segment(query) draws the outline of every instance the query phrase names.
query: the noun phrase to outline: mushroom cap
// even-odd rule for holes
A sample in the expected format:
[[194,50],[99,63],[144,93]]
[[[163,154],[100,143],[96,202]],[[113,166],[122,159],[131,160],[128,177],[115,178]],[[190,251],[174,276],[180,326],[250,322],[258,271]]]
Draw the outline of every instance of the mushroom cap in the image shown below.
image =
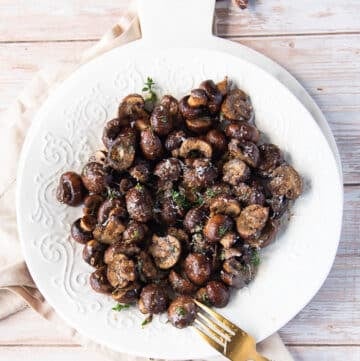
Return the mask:
[[152,242],[149,248],[149,250],[154,259],[157,266],[161,269],[168,269],[174,266],[178,261],[180,257],[182,248],[181,249],[181,244],[179,240],[173,236],[169,235],[163,237],[159,237],[155,233],[152,238]]
[[180,147],[180,151],[179,155],[184,158],[187,158],[192,151],[196,151],[200,153],[206,158],[211,158],[212,154],[212,148],[210,144],[205,141],[198,138],[188,138],[183,141]]

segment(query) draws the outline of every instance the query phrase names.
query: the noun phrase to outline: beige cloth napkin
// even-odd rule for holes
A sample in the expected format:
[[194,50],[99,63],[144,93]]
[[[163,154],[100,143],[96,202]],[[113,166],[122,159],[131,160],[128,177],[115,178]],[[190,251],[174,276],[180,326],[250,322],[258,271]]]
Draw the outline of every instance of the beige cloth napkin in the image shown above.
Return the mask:
[[[26,133],[31,123],[33,115],[52,91],[72,72],[81,65],[111,49],[139,38],[141,34],[139,24],[135,14],[130,12],[119,19],[118,23],[93,46],[80,56],[40,71],[29,85],[23,91],[0,122],[0,142],[2,149],[0,153],[0,161],[2,168],[0,175],[0,243],[2,251],[0,255],[0,320],[22,309],[28,305],[59,328],[66,335],[85,346],[103,354],[105,359],[122,361],[142,361],[146,359],[117,353],[83,337],[75,330],[68,326],[59,317],[37,289],[29,273],[22,256],[16,226],[15,199],[16,177],[17,162]],[[273,360],[280,361],[291,361],[292,357],[286,349],[279,336],[275,334],[260,344],[258,348],[262,353]]]

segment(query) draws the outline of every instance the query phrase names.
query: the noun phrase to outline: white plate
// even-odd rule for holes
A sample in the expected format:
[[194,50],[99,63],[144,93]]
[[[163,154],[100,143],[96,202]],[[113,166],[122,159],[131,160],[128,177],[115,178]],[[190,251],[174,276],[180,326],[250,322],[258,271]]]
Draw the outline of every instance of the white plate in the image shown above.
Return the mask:
[[[147,75],[154,79],[163,93],[171,93],[179,98],[204,79],[221,80],[226,74],[250,94],[255,110],[257,126],[269,139],[283,149],[287,158],[303,177],[305,182],[305,194],[296,202],[289,225],[273,244],[264,250],[258,275],[249,287],[233,293],[230,304],[220,312],[254,336],[259,341],[276,331],[298,313],[317,291],[327,276],[336,253],[341,227],[342,205],[342,184],[336,161],[327,141],[309,112],[303,106],[281,83],[259,68],[242,59],[223,52],[194,48],[155,48],[146,41],[139,41],[114,50],[82,67],[57,89],[39,111],[26,139],[21,158],[18,176],[17,211],[20,236],[27,264],[36,283],[47,300],[66,321],[84,335],[115,350],[141,356],[174,359],[208,358],[216,353],[195,336],[190,329],[178,330],[166,323],[165,317],[155,317],[151,324],[141,328],[144,317],[135,308],[117,313],[110,309],[114,304],[112,298],[94,293],[88,285],[88,277],[92,269],[81,260],[82,246],[69,239],[70,223],[80,215],[81,210],[61,205],[55,200],[55,191],[60,173],[70,169],[80,172],[88,157],[100,144],[101,130],[105,122],[114,116],[120,99],[127,93],[140,92]],[[205,46],[211,49],[210,40]]]

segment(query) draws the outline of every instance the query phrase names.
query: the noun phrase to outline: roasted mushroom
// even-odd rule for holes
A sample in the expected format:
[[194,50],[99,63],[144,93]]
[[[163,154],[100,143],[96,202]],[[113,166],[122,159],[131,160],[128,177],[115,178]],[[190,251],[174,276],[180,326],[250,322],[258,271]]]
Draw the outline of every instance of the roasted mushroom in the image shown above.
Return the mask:
[[254,238],[250,238],[245,241],[250,245],[250,246],[259,248],[263,248],[269,245],[275,238],[279,228],[279,221],[275,219],[269,219],[263,229],[259,237]]
[[269,209],[260,205],[255,204],[245,207],[241,212],[239,217],[237,218],[236,223],[237,230],[241,237],[245,239],[255,237],[260,234],[266,223],[268,219],[269,213]]
[[126,119],[129,121],[135,121],[139,119],[147,119],[149,116],[145,110],[145,102],[142,96],[138,94],[130,94],[123,99],[119,107],[118,112],[118,119]]
[[243,141],[249,141],[255,143],[259,142],[260,135],[258,129],[248,123],[244,122],[239,122],[235,123],[231,123],[225,127],[225,133],[228,137],[237,139]]
[[141,250],[137,245],[131,243],[125,242],[121,239],[120,240],[115,242],[108,246],[109,247],[105,250],[104,257],[104,262],[107,264],[111,263],[114,259],[115,255],[120,253],[123,254],[128,257],[132,257],[136,255],[140,254]]
[[233,226],[233,222],[231,218],[230,217],[223,214],[214,214],[209,218],[204,227],[203,232],[204,235],[209,242],[218,242],[227,232],[231,231],[231,230]]
[[149,191],[144,187],[146,186],[138,185],[129,190],[126,194],[125,198],[126,200],[126,207],[130,217],[136,221],[141,222],[145,222],[149,221],[152,217],[152,211],[153,201]]
[[155,265],[153,260],[150,255],[146,252],[145,251],[141,251],[139,255],[137,257],[137,269],[140,276],[140,279],[144,281],[154,280],[159,278],[159,272]]
[[182,143],[187,137],[186,138],[186,133],[182,130],[175,130],[170,133],[167,137],[165,141],[165,147],[168,151],[172,153],[173,157],[177,157],[179,154],[179,150]]
[[168,269],[174,266],[178,261],[180,257],[182,248],[181,249],[181,244],[179,240],[173,236],[167,235],[163,237],[159,237],[158,235],[154,234],[152,238],[152,242],[149,248],[149,250],[154,259],[157,266],[161,269]]
[[90,274],[89,283],[93,290],[99,293],[109,294],[112,292],[113,288],[108,281],[107,276],[106,278],[107,268],[108,267],[104,266],[99,268]]
[[119,185],[119,190],[121,195],[125,195],[127,192],[129,190],[136,185],[135,184],[132,179],[126,178],[124,178],[120,180]]
[[146,129],[141,132],[140,147],[145,158],[149,160],[154,160],[158,158],[162,155],[163,151],[162,143],[161,142],[160,138],[156,135],[152,129],[148,128],[149,129]]
[[183,173],[183,182],[187,188],[192,189],[202,188],[211,186],[214,182],[217,177],[218,173],[217,169],[209,159],[205,158],[200,158],[192,160],[190,163],[189,161],[187,168],[186,166]]
[[200,117],[206,114],[206,110],[205,107],[201,106],[192,106],[189,104],[189,100],[190,96],[186,96],[180,100],[179,104],[179,108],[180,112],[185,119],[192,119]]
[[216,214],[220,213],[223,214],[228,215],[231,217],[236,217],[240,214],[241,208],[239,202],[233,197],[224,195],[224,196],[219,195],[221,196],[218,196],[214,197],[210,203],[210,210],[211,214]]
[[156,165],[153,173],[158,177],[161,179],[165,179],[168,181],[176,181],[180,178],[182,171],[181,163],[179,159],[175,158],[168,158],[161,161]]
[[98,268],[104,266],[104,260],[103,260],[106,247],[107,246],[94,240],[89,240],[86,244],[83,249],[83,253],[82,254],[84,261],[93,267]]
[[124,135],[118,137],[111,145],[109,149],[107,161],[110,166],[118,171],[122,171],[127,169],[133,164],[135,157],[135,144],[133,139],[130,134],[126,136]]
[[184,158],[188,157],[190,153],[199,152],[203,157],[207,158],[211,158],[212,154],[212,149],[209,143],[198,138],[188,138],[182,142],[181,147],[180,145],[179,155]]
[[85,165],[83,169],[81,178],[84,185],[89,192],[97,194],[100,194],[105,191],[108,185],[109,181],[109,175],[106,171],[103,165],[95,162],[90,162]]
[[126,118],[119,119],[118,117],[107,122],[104,128],[102,138],[103,143],[107,149],[109,149],[120,133],[122,129],[126,126],[129,126],[130,124],[129,120]]
[[111,215],[112,216],[121,218],[125,218],[127,214],[126,207],[122,198],[112,198],[108,199],[102,203],[98,210],[97,217],[98,223],[104,225]]
[[79,218],[72,224],[71,229],[71,235],[74,240],[79,243],[84,244],[85,244],[93,238],[93,234],[92,231],[86,228],[86,226],[84,230],[84,224],[80,221],[83,219]]
[[103,203],[104,199],[101,195],[95,194],[93,194],[88,196],[84,199],[84,203],[83,214],[86,215],[91,215],[96,216],[98,212],[98,210],[101,204]]
[[242,90],[238,89],[232,89],[227,95],[221,106],[221,111],[226,118],[233,121],[242,120],[248,121],[250,118],[253,110],[251,105],[246,94]]
[[250,283],[254,279],[256,272],[256,267],[253,263],[245,264],[235,258],[230,258],[232,259],[226,260],[223,264],[223,269],[221,272],[221,278],[223,282],[229,286],[239,289],[244,287]]
[[218,112],[220,109],[221,103],[223,98],[222,94],[218,89],[214,82],[211,80],[206,80],[200,84],[200,89],[204,90],[208,98],[207,107],[209,109],[210,113],[214,114]]
[[82,180],[80,176],[74,172],[67,172],[62,174],[60,178],[59,184],[57,188],[56,195],[58,201],[66,204],[72,206],[77,206],[82,202],[85,195],[85,191],[84,186]]
[[222,282],[218,281],[211,281],[206,284],[205,288],[206,292],[206,296],[202,296],[205,297],[207,301],[211,305],[215,307],[221,308],[225,307],[228,303],[230,298],[230,293],[228,287],[225,286]]
[[166,310],[168,303],[168,297],[164,288],[159,285],[155,284],[149,284],[143,288],[141,292],[139,301],[138,302],[139,309],[142,313],[147,314],[158,314],[163,312]]
[[283,163],[284,161],[281,150],[277,146],[273,144],[263,144],[258,147],[260,157],[258,167],[258,172],[261,176],[268,177],[272,174],[273,170]]
[[100,242],[107,244],[111,244],[121,239],[122,234],[126,228],[124,222],[120,220],[117,216],[111,215],[104,224],[98,224],[93,232],[93,238]]
[[202,285],[209,280],[212,271],[211,266],[210,260],[204,255],[199,253],[189,253],[187,257],[185,258],[184,263],[184,270],[186,275],[190,281],[197,285]]
[[219,92],[224,96],[226,96],[230,89],[229,90],[231,83],[229,80],[227,76],[223,79],[223,80],[217,83],[216,86]]
[[234,194],[235,194],[240,202],[241,202],[245,205],[257,204],[264,205],[265,201],[265,195],[263,187],[258,183],[256,182],[251,182],[251,186],[245,183],[240,183],[237,185],[233,187]]
[[122,254],[115,254],[112,262],[108,264],[107,271],[107,277],[109,282],[114,288],[118,287],[119,288],[123,288],[127,286],[131,282],[136,281],[136,272],[135,265],[134,261],[130,259],[126,256]]
[[186,125],[189,130],[197,134],[203,134],[207,132],[211,127],[213,122],[211,117],[209,116],[201,116],[203,117],[199,117],[191,119],[186,119]]
[[229,249],[238,241],[238,237],[236,233],[232,232],[228,232],[223,236],[222,236],[219,242],[225,249]]
[[247,141],[241,141],[237,139],[232,139],[228,145],[229,152],[232,157],[240,159],[244,162],[251,167],[257,167],[259,160],[259,151],[258,147],[254,143]]
[[203,228],[207,215],[205,209],[202,207],[197,207],[189,210],[186,214],[183,223],[184,227],[186,231],[192,234],[193,233],[201,232]]
[[283,216],[283,215],[288,209],[289,204],[289,200],[284,196],[274,196],[270,197],[272,198],[266,199],[266,204],[270,206],[270,218],[274,219],[278,219]]
[[197,308],[194,302],[191,297],[185,296],[180,296],[172,301],[168,309],[168,318],[172,325],[180,329],[189,326],[195,319]]
[[169,108],[161,104],[157,105],[156,105],[154,109],[150,118],[150,122],[151,126],[155,133],[156,133],[161,136],[165,136],[166,135],[172,131],[174,126],[174,120]]
[[119,288],[115,289],[112,293],[112,298],[116,301],[120,303],[129,304],[136,302],[138,300],[141,290],[142,287],[140,283],[135,281],[130,283],[125,287],[123,288]]
[[208,98],[204,89],[193,89],[190,94],[188,101],[189,106],[194,107],[199,107],[207,105],[208,101]]
[[239,159],[234,158],[230,160],[224,164],[223,169],[223,181],[228,183],[234,186],[240,183],[245,181],[249,178],[250,174],[250,170],[246,163]]
[[215,154],[220,155],[225,152],[227,145],[226,137],[225,137],[224,133],[217,129],[210,129],[212,130],[208,131],[205,137],[206,141],[210,144]]
[[173,270],[172,269],[169,275],[169,281],[172,288],[176,293],[183,294],[188,294],[190,295],[197,291],[197,286],[196,286],[187,279],[181,276],[180,274]]
[[143,241],[145,238],[148,232],[148,228],[146,224],[131,220],[128,224],[123,234],[123,240],[128,243],[133,243],[137,244]]
[[295,199],[299,197],[302,192],[302,179],[293,167],[286,164],[284,164],[274,169],[272,173],[270,182],[269,182],[268,186],[271,193],[276,196],[285,196],[289,199]]

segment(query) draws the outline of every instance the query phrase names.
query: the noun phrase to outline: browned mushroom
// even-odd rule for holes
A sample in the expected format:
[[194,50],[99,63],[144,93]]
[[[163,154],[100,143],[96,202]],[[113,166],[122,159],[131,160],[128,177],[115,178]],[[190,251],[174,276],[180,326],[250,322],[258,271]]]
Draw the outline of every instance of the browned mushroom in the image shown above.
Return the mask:
[[129,119],[125,118],[119,119],[118,117],[107,122],[104,128],[102,138],[103,143],[107,149],[109,149],[124,127],[130,125]]
[[85,165],[83,169],[81,178],[84,185],[89,192],[93,193],[100,194],[105,191],[108,184],[109,176],[106,171],[103,165],[95,162],[90,162]]
[[142,251],[139,247],[134,244],[129,243],[125,242],[121,239],[117,241],[108,246],[108,247],[105,251],[104,256],[104,260],[105,264],[110,264],[113,260],[115,255],[120,253],[123,254],[128,257],[134,257],[132,256],[137,255]]
[[269,245],[275,238],[279,228],[280,222],[276,219],[269,219],[263,229],[260,235],[256,238],[250,238],[245,241],[247,242],[250,246],[259,248],[263,248]]
[[176,181],[180,178],[181,174],[181,163],[179,159],[175,158],[168,158],[161,161],[156,165],[153,173],[157,176],[162,179],[165,179],[169,181]]
[[111,198],[109,199],[108,199],[102,203],[98,210],[97,216],[97,220],[99,224],[104,224],[109,218],[111,216],[122,218],[125,218],[127,214],[126,209],[123,198]]
[[239,248],[235,247],[230,247],[232,248],[224,248],[221,253],[221,260],[227,260],[231,258],[238,257],[242,256],[243,254],[241,250]]
[[162,155],[163,151],[162,143],[161,142],[160,138],[156,135],[152,129],[149,128],[144,130],[141,133],[140,143],[140,147],[145,158],[150,160],[154,160],[158,158]]
[[190,95],[188,99],[188,103],[190,107],[199,107],[207,105],[208,101],[208,98],[206,94],[205,90],[201,89],[192,89]]
[[232,185],[236,185],[247,180],[249,178],[250,174],[250,170],[246,163],[239,159],[234,158],[230,160],[224,164],[223,169],[223,181],[228,183]]
[[204,90],[209,100],[208,99],[207,107],[212,114],[213,114],[217,113],[220,109],[221,104],[223,99],[222,93],[220,92],[215,84],[212,80],[205,80],[207,81],[203,81],[200,85],[200,89]]
[[208,187],[204,193],[204,203],[209,206],[213,199],[214,198],[219,195],[230,196],[232,195],[232,189],[229,184],[221,182]]
[[159,237],[155,233],[152,238],[152,242],[149,248],[149,250],[154,259],[157,266],[161,269],[168,269],[174,266],[178,261],[180,257],[182,248],[181,249],[181,244],[179,240],[173,236],[169,235],[163,237]]
[[236,233],[232,232],[228,232],[222,237],[221,238],[219,242],[225,249],[229,249],[238,241],[238,237]]
[[144,161],[138,161],[133,167],[129,169],[129,173],[136,181],[141,183],[145,183],[149,180],[150,174],[150,165],[148,162]]
[[115,254],[112,262],[108,264],[107,271],[107,277],[109,282],[113,287],[122,288],[126,287],[129,283],[136,280],[136,272],[135,265],[134,261],[130,259],[126,256],[122,254]]
[[109,149],[108,156],[107,160],[109,165],[113,168],[119,171],[126,170],[131,166],[134,161],[135,157],[135,146],[134,139],[130,135],[126,136],[119,136],[111,145]]
[[188,157],[190,153],[196,152],[200,153],[203,157],[207,158],[211,158],[212,154],[212,149],[209,143],[198,138],[189,138],[185,140],[181,144],[180,148],[179,155],[184,158]]
[[170,152],[171,152],[173,157],[177,157],[179,154],[179,150],[182,143],[187,137],[185,132],[182,130],[175,130],[170,133],[167,137],[165,141],[165,148]]
[[278,196],[285,196],[289,199],[295,199],[299,197],[302,192],[303,185],[302,184],[302,179],[293,167],[287,164],[284,164],[274,169],[272,173],[271,179],[268,185],[270,191],[273,195]]
[[221,278],[223,282],[229,286],[240,289],[244,287],[248,284],[254,279],[256,272],[256,266],[252,263],[247,264],[243,264],[238,259],[232,258],[225,261],[223,265],[223,269],[221,272]]
[[269,213],[269,208],[259,205],[256,204],[245,207],[241,212],[239,216],[236,221],[237,230],[241,237],[245,239],[258,236],[261,232],[265,225],[268,219]]
[[196,316],[197,307],[191,297],[185,296],[180,296],[172,301],[168,309],[168,318],[172,325],[180,329],[189,326],[194,320]]
[[123,234],[123,240],[129,243],[135,243],[137,244],[143,241],[148,233],[148,228],[146,224],[131,220],[128,224]]
[[95,228],[97,223],[96,217],[92,215],[85,215],[81,218],[80,223],[80,227],[83,231],[87,232],[91,232],[94,231]]
[[211,214],[216,214],[220,213],[223,214],[228,215],[231,217],[236,217],[240,214],[241,208],[239,203],[234,197],[223,195],[225,196],[219,195],[221,196],[215,196],[210,203],[210,210]]
[[67,172],[62,174],[60,178],[59,184],[57,188],[56,195],[58,201],[66,204],[72,206],[77,206],[82,202],[85,195],[85,191],[84,186],[82,180],[80,176],[74,172]]
[[219,155],[225,152],[227,145],[226,137],[225,137],[224,133],[219,130],[215,129],[211,129],[211,130],[207,132],[205,139],[211,146],[214,152],[218,155]]
[[136,302],[139,297],[141,290],[142,287],[140,283],[135,281],[130,283],[125,287],[123,288],[119,288],[115,289],[112,293],[112,298],[116,301],[120,303],[129,304]]
[[180,228],[172,227],[168,227],[167,231],[167,235],[168,234],[175,237],[176,238],[181,242],[182,248],[182,249],[187,248],[188,248],[189,244],[189,237],[186,231]]
[[107,244],[111,244],[121,239],[122,234],[126,228],[125,224],[117,217],[113,215],[111,215],[104,224],[98,224],[93,232],[93,237],[99,242]]
[[197,159],[192,159],[191,162],[188,162],[189,165],[184,169],[183,176],[183,182],[187,188],[191,189],[195,189],[199,188],[208,187],[212,185],[217,177],[218,173],[217,169],[209,159],[205,158],[199,158]]
[[104,266],[99,268],[90,274],[90,276],[89,283],[93,290],[99,293],[109,294],[112,292],[113,288],[108,281],[107,276],[106,278],[107,268],[108,267]]
[[205,107],[201,106],[192,106],[189,104],[189,100],[190,96],[186,96],[180,100],[179,104],[179,108],[180,112],[185,119],[192,119],[200,117],[205,114],[206,114],[206,110]]
[[177,99],[170,95],[164,95],[160,101],[160,104],[167,108],[169,111],[170,115],[174,117],[178,117],[179,113],[179,105]]
[[257,167],[259,160],[259,151],[258,147],[254,143],[247,141],[241,141],[237,139],[233,139],[229,142],[228,146],[229,152],[231,156],[240,159],[250,166],[254,168],[255,167]]
[[203,117],[199,117],[191,119],[186,119],[186,125],[189,130],[197,134],[202,134],[207,132],[211,127],[213,122],[211,117],[207,116],[201,116]]
[[210,217],[206,223],[203,230],[203,233],[206,238],[209,242],[218,242],[227,232],[231,231],[233,224],[233,222],[231,218],[225,215],[221,214],[215,214]]
[[91,241],[88,241],[83,249],[83,253],[82,254],[84,261],[93,267],[98,268],[104,266],[104,260],[103,260],[106,247],[107,246],[94,240],[89,240]]
[[136,258],[137,260],[137,270],[139,274],[141,280],[146,282],[146,281],[158,279],[159,277],[159,271],[155,265],[153,260],[150,255],[146,252],[142,250]]
[[118,119],[127,119],[130,121],[135,121],[138,119],[147,119],[149,116],[145,110],[145,103],[144,99],[141,95],[137,94],[130,94],[123,99],[119,107],[118,112]]
[[84,203],[83,214],[86,215],[91,215],[96,216],[98,212],[98,210],[101,204],[103,203],[104,199],[101,195],[95,194],[93,194],[88,196],[84,199]]
[[230,293],[228,287],[225,286],[222,282],[218,281],[209,281],[205,287],[207,296],[206,298],[211,305],[216,307],[221,308],[225,307],[228,303],[230,298]]
[[250,141],[256,144],[259,140],[260,136],[258,129],[248,123],[244,122],[238,122],[236,123],[231,123],[225,127],[225,133],[228,137],[237,139],[243,141]]
[[195,207],[197,208],[192,208],[187,212],[183,221],[184,229],[185,227],[186,231],[192,234],[193,233],[201,232],[203,228],[205,220],[206,220],[207,216],[205,209],[201,207]]
[[248,99],[248,96],[241,90],[236,88],[230,91],[225,98],[221,106],[221,111],[226,118],[233,121],[240,120],[249,120],[251,116],[253,109]]
[[149,221],[152,217],[152,211],[153,201],[150,193],[146,187],[141,185],[137,185],[129,190],[126,194],[125,198],[126,200],[126,207],[130,217],[136,221],[141,222],[145,222]]
[[139,119],[135,121],[134,124],[135,129],[136,129],[140,132],[146,129],[150,128],[151,124],[149,119]]
[[143,288],[141,292],[140,297],[138,304],[140,311],[145,314],[158,314],[163,312],[166,310],[168,303],[168,297],[164,288],[159,285],[155,284],[149,284]]
[[121,195],[125,195],[129,189],[130,190],[133,186],[134,188],[135,184],[133,180],[129,178],[124,178],[120,180],[119,185],[119,190]]
[[189,253],[187,257],[185,258],[184,263],[184,270],[186,275],[190,281],[197,285],[202,285],[209,280],[212,270],[210,261],[205,255],[198,253]]
[[172,114],[170,113],[170,109],[162,104],[157,104],[159,105],[156,105],[151,115],[150,119],[150,123],[152,128],[158,135],[162,136],[166,135],[171,132],[172,129],[173,131],[174,123],[174,118]]
[[197,287],[187,279],[183,277],[175,271],[173,270],[172,269],[169,275],[169,281],[172,288],[176,293],[183,294],[192,294],[197,291]]
[[289,200],[284,196],[273,196],[270,198],[266,199],[266,203],[270,206],[270,218],[274,219],[278,219],[282,217],[284,213],[288,210],[289,204]]
[[217,83],[216,86],[219,92],[224,96],[226,96],[229,91],[230,87],[230,82],[227,76],[223,79],[223,80]]
[[81,223],[81,218],[79,218],[72,224],[71,229],[71,235],[74,240],[79,243],[84,244],[91,240],[93,238],[93,234],[91,230],[85,229],[83,228],[84,224]]
[[264,205],[265,201],[265,195],[263,187],[258,183],[256,182],[251,182],[251,186],[245,183],[240,183],[237,185],[233,187],[234,194],[237,196],[238,200],[246,205],[257,204]]
[[281,151],[276,145],[272,144],[263,144],[259,146],[259,150],[260,158],[258,166],[258,172],[261,176],[268,177],[272,174],[273,170],[284,162],[283,156]]

